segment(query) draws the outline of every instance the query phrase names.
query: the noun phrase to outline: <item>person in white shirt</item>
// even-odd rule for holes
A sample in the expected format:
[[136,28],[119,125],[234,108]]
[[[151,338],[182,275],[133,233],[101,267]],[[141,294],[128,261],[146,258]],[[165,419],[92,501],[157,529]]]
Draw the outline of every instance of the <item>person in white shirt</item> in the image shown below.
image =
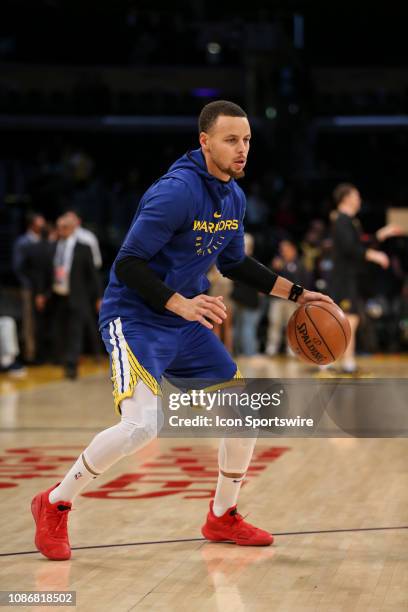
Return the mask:
[[101,293],[100,281],[94,264],[90,247],[79,242],[76,237],[74,223],[66,214],[57,220],[58,238],[53,256],[53,271],[51,287],[49,288],[50,298],[50,309],[53,313],[53,336],[54,344],[53,349],[54,359],[62,363],[65,367],[65,375],[69,378],[73,379],[77,377],[77,367],[82,348],[83,333],[90,325],[94,326],[97,335],[95,313],[99,308]]
[[[97,236],[91,231],[81,226],[82,220],[75,210],[69,210],[63,215],[63,219],[75,228],[71,238],[77,243],[88,246],[91,250],[93,262],[96,270],[99,271],[102,266],[102,257]],[[85,312],[83,321],[85,337],[88,339],[89,348],[91,353],[99,361],[103,348],[100,339],[95,313],[92,308]]]
[[82,218],[73,210],[69,210],[63,215],[66,217],[75,225],[75,234],[76,238],[79,243],[88,245],[90,247],[95,267],[99,270],[102,266],[102,257],[97,236],[91,231],[82,227]]

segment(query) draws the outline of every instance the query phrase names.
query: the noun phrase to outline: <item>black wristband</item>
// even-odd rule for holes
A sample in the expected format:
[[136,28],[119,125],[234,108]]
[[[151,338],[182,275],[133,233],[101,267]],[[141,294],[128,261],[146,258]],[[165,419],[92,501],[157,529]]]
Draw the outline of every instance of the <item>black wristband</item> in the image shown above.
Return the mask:
[[289,293],[288,300],[295,302],[297,302],[299,297],[304,292],[304,288],[299,285],[295,284],[293,284],[291,288],[290,295]]

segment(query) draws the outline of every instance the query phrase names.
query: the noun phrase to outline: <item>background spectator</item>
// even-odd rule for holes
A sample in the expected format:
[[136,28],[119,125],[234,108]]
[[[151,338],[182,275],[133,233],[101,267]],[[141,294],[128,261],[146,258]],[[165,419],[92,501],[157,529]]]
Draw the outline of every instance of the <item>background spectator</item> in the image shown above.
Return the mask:
[[91,250],[95,267],[99,270],[102,266],[102,257],[98,239],[95,233],[88,229],[82,227],[82,220],[76,211],[69,210],[63,215],[72,222],[75,228],[75,235],[78,242],[89,246]]
[[27,251],[29,248],[41,241],[42,231],[44,229],[46,221],[42,215],[37,213],[33,213],[28,216],[27,231],[15,241],[13,248],[12,264],[14,272],[20,284],[23,308],[22,325],[23,353],[25,361],[29,363],[35,361],[36,356],[35,310],[32,288],[32,278],[26,274],[24,263]]
[[51,304],[54,320],[53,330],[54,348],[54,358],[65,366],[65,373],[67,377],[73,379],[77,377],[77,368],[82,346],[84,323],[89,316],[92,306],[98,310],[101,296],[101,291],[97,273],[89,246],[79,243],[75,235],[75,225],[70,217],[62,216],[57,221],[58,239],[56,243],[53,262],[53,277],[51,300]]
[[24,376],[26,372],[19,358],[20,352],[17,330],[17,321],[20,317],[18,302],[12,294],[3,289],[0,289],[0,373],[6,373],[13,376]]
[[[258,333],[258,327],[262,312],[260,306],[260,298],[257,291],[241,283],[234,282],[231,297],[234,303],[234,341],[235,353],[247,356],[255,356],[258,352],[259,348]],[[253,254],[255,245],[253,237],[249,234],[245,234],[245,252],[248,256]]]
[[52,281],[52,260],[54,248],[53,241],[51,238],[55,238],[49,226],[45,225],[41,231],[40,239],[26,246],[24,253],[24,257],[21,265],[24,276],[29,281],[33,314],[35,345],[34,363],[39,364],[45,363],[49,358],[50,339],[49,334],[50,330],[48,322],[50,313],[46,303],[46,296],[47,289]]
[[234,307],[231,297],[231,293],[233,288],[233,282],[229,279],[221,275],[216,266],[213,266],[209,272],[208,277],[211,284],[208,294],[212,296],[222,296],[224,299],[224,304],[227,306],[226,317],[222,324],[213,323],[213,329],[215,334],[221,339],[228,351],[232,353],[234,349],[233,340],[233,329]]
[[[268,314],[268,322],[266,352],[268,356],[274,356],[279,353],[282,342],[286,342],[286,336],[285,332],[287,323],[290,317],[296,309],[296,304],[287,300],[283,300],[276,298],[270,298],[270,302]],[[278,274],[297,284],[309,287],[310,283],[311,275],[307,273],[305,268],[299,259],[296,246],[291,240],[283,240],[279,245],[279,255],[274,258],[271,264],[272,269]],[[290,350],[287,346],[287,354],[290,354]]]

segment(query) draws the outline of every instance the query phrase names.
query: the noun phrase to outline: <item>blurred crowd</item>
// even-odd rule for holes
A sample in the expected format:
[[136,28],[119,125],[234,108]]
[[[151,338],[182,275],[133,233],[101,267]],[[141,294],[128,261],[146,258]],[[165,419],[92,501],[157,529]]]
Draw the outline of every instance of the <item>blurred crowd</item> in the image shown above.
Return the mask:
[[97,326],[97,318],[102,292],[100,273],[102,259],[98,240],[95,234],[81,226],[81,219],[75,210],[68,210],[58,217],[54,224],[47,221],[42,214],[34,213],[28,216],[26,232],[18,237],[13,246],[12,266],[19,288],[17,301],[10,298],[11,293],[3,290],[0,294],[0,370],[16,375],[24,375],[24,364],[34,364],[39,365],[49,363],[60,365],[64,368],[65,376],[72,379],[77,377],[78,364],[81,354],[85,348],[97,358],[102,351]]
[[[156,7],[144,2],[109,3],[95,8],[92,3],[26,2],[22,20],[20,2],[5,0],[2,15],[0,102],[3,125],[0,158],[0,370],[21,375],[27,363],[59,363],[69,378],[76,377],[79,355],[85,351],[98,356],[102,351],[97,328],[97,311],[109,270],[143,193],[195,140],[189,128],[154,128],[155,122],[125,127],[127,115],[192,117],[210,100],[225,96],[243,104],[253,120],[253,148],[243,187],[247,195],[246,250],[276,272],[311,289],[328,293],[333,276],[333,187],[342,180],[353,181],[365,196],[359,213],[364,231],[360,238],[367,248],[378,247],[376,231],[386,223],[387,208],[405,208],[408,197],[405,162],[408,148],[408,132],[404,128],[408,99],[404,52],[406,19],[395,19],[381,46],[375,33],[383,30],[383,12],[370,8],[370,29],[366,29],[366,10],[335,10],[338,32],[347,32],[347,43],[340,48],[332,31],[321,27],[322,19],[331,23],[331,5],[306,10],[270,6],[255,1],[242,12],[198,1],[183,3],[182,10],[164,4]],[[408,237],[392,236],[380,244],[389,264],[385,268],[367,260],[358,272],[360,324],[357,333],[357,350],[364,353],[406,351],[408,346]],[[223,294],[231,314],[222,328],[215,330],[234,354],[273,356],[287,351],[284,330],[293,305],[277,299],[271,299],[221,277],[215,269],[210,271],[213,294]],[[385,116],[391,129],[332,129],[335,116]],[[75,119],[76,131],[64,119]],[[362,26],[366,37],[361,45]]]
[[[11,291],[3,289],[0,294],[0,370],[16,375],[24,373],[24,364],[60,364],[68,378],[76,378],[80,355],[85,352],[99,358],[103,351],[97,328],[97,316],[109,262],[104,268],[97,234],[82,226],[81,214],[75,210],[66,210],[54,221],[47,220],[42,214],[34,213],[27,217],[27,230],[14,241],[12,253],[12,268],[19,288],[18,299],[10,299]],[[274,226],[269,223],[270,208],[256,183],[248,192],[247,227],[251,231],[244,236],[247,255],[254,254],[277,273],[310,289],[329,292],[333,268],[333,239],[332,234],[333,210],[327,220],[312,218],[304,233],[295,240],[296,216],[283,199],[275,214]],[[406,236],[391,236],[382,242],[381,248],[387,253],[387,268],[366,261],[359,275],[359,309],[360,325],[357,338],[357,350],[362,353],[407,351],[408,345],[408,276]],[[212,295],[223,295],[228,307],[229,317],[221,327],[215,326],[215,331],[233,354],[246,356],[290,354],[285,333],[287,323],[295,307],[294,303],[261,295],[247,287],[226,279],[214,268],[209,273]],[[376,246],[377,235],[362,234],[361,239],[367,247]]]

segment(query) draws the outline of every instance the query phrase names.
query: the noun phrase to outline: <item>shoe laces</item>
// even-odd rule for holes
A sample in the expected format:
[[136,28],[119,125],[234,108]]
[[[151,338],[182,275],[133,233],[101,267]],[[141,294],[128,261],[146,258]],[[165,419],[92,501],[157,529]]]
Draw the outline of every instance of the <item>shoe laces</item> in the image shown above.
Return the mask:
[[243,520],[249,515],[247,514],[243,516],[239,513],[236,508],[229,512],[229,515],[233,517],[235,521],[234,527],[238,530],[241,535],[251,535],[256,528]]
[[235,521],[239,522],[244,520],[248,515],[247,513],[245,516],[243,516],[238,512],[237,508],[233,508],[229,513],[230,516],[234,517]]
[[47,511],[47,517],[50,528],[54,530],[56,537],[64,537],[66,533],[67,519],[68,512],[72,509],[70,508],[72,507],[61,504],[57,505],[57,510]]

